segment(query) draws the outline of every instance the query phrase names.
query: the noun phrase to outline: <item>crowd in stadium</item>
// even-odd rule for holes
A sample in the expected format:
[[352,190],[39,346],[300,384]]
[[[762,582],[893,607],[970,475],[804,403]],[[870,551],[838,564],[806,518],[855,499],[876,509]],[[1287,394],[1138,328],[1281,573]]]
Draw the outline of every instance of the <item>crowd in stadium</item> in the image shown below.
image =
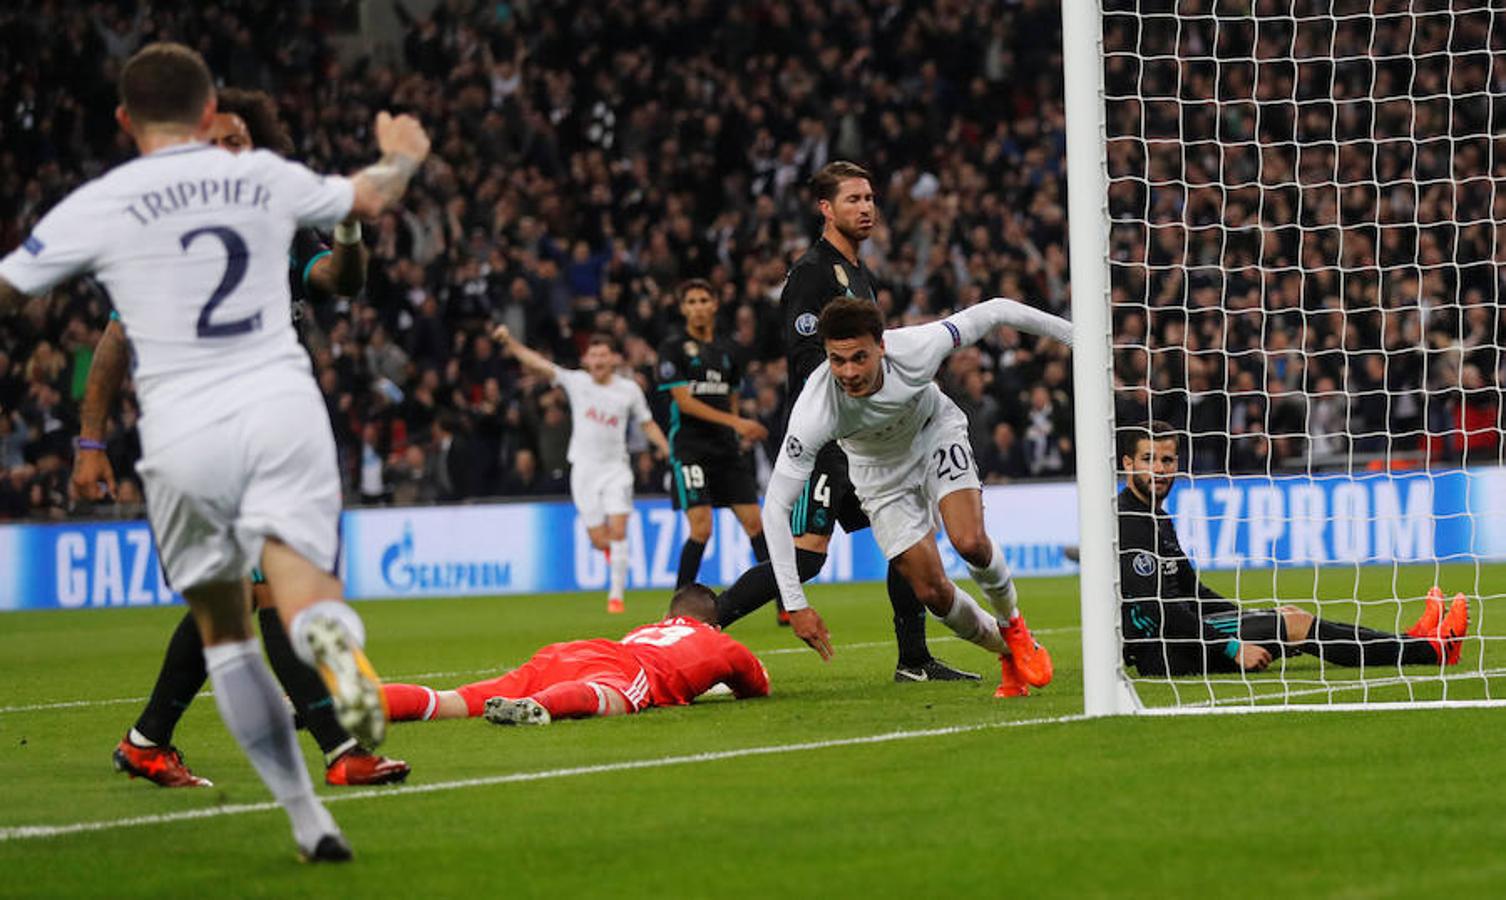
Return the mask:
[[[442,4],[432,16],[410,20],[399,64],[342,68],[316,20],[292,6],[246,6],[243,13],[28,2],[5,13],[4,82],[3,246],[10,248],[69,187],[128,157],[113,123],[113,76],[126,54],[146,41],[173,36],[197,47],[228,84],[271,91],[303,160],[318,170],[347,171],[367,161],[361,137],[379,107],[412,109],[433,132],[435,154],[402,211],[365,228],[373,259],[361,297],[316,306],[308,340],[335,425],[352,498],[407,502],[563,492],[568,422],[561,393],[521,373],[485,336],[497,321],[569,366],[593,332],[610,332],[650,393],[655,347],[678,328],[672,288],[683,278],[706,277],[722,292],[722,326],[747,353],[744,410],[782,432],[783,354],[778,296],[787,267],[819,230],[805,179],[828,159],[855,158],[876,171],[884,222],[865,250],[892,322],[912,322],[1001,293],[1059,312],[1066,310],[1062,105],[1051,72],[1059,59],[1056,13],[1048,2],[1011,7],[990,32],[971,30],[975,2],[921,9],[877,4],[738,3],[724,16],[711,4]],[[25,332],[2,334],[0,515],[62,515],[78,399],[108,302],[88,285],[72,286],[65,303],[34,305]],[[1063,355],[1035,356],[1032,340],[1004,334],[952,363],[946,387],[972,415],[979,459],[991,480],[1072,473],[1069,365]],[[128,483],[135,454],[133,405],[127,395],[108,438],[118,475]],[[661,463],[639,453],[639,491],[663,491]]]
[[[329,36],[336,26],[297,3],[159,7],[27,0],[0,11],[0,251],[17,246],[35,220],[72,187],[130,156],[113,120],[115,73],[142,43],[170,37],[196,47],[226,84],[273,94],[299,157],[317,170],[347,172],[368,161],[366,133],[378,108],[414,111],[434,136],[434,153],[400,212],[365,226],[372,261],[360,296],[316,304],[304,329],[340,446],[347,496],[354,501],[408,503],[564,493],[569,422],[562,393],[521,372],[486,336],[495,323],[570,366],[594,332],[609,333],[652,398],[655,347],[679,328],[672,289],[684,278],[708,278],[722,295],[721,325],[747,355],[741,406],[770,428],[759,471],[782,432],[784,365],[778,297],[786,270],[818,231],[805,179],[829,159],[856,159],[876,173],[882,223],[863,250],[891,324],[911,323],[1000,294],[1068,315],[1065,152],[1058,11],[1047,0],[956,0],[941,4],[748,2],[495,4],[450,0],[425,17],[408,16],[399,60],[340,63]],[[1362,450],[1385,450],[1384,429],[1407,435],[1475,422],[1470,438],[1432,442],[1443,456],[1496,436],[1496,359],[1492,290],[1458,265],[1468,236],[1439,243],[1428,228],[1386,231],[1368,245],[1306,186],[1265,204],[1219,192],[1149,188],[1159,177],[1194,179],[1219,161],[1132,141],[1111,145],[1114,273],[1119,417],[1142,419],[1154,395],[1156,414],[1195,433],[1188,457],[1197,471],[1251,471],[1329,461],[1348,448],[1339,431],[1373,434]],[[0,331],[0,518],[63,517],[79,400],[109,302],[96,288],[80,282]],[[941,376],[946,390],[970,416],[976,459],[986,482],[1073,475],[1071,367],[1065,349],[1004,331],[955,356]],[[124,504],[137,503],[135,405],[127,392],[107,437]],[[1199,225],[1260,220],[1273,237],[1207,244]],[[1167,91],[1159,74],[1110,59],[1109,87]],[[639,493],[662,492],[665,473],[640,439],[635,462]],[[1420,222],[1448,206],[1441,187],[1396,210]],[[1376,276],[1376,257],[1392,252],[1437,262]],[[1346,269],[1297,267],[1341,252]],[[1277,265],[1263,279],[1239,274],[1260,260]],[[1110,134],[1141,123],[1118,121],[1110,103]],[[1455,304],[1464,292],[1481,301],[1461,314]],[[1461,339],[1469,354],[1441,363]]]

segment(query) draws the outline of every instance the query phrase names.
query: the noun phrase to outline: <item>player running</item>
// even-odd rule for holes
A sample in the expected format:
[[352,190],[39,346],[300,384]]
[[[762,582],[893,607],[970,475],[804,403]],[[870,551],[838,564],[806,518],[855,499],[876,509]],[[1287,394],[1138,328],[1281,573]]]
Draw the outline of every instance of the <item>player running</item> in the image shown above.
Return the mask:
[[[411,772],[407,763],[368,752],[338,723],[323,681],[297,657],[273,603],[270,589],[258,570],[253,570],[251,592],[270,665],[302,720],[321,748],[326,762],[325,781],[331,785],[368,785],[401,781]],[[185,615],[172,635],[147,706],[111,754],[116,770],[168,787],[212,786],[212,782],[189,771],[172,740],[175,727],[208,677],[198,628],[191,613]],[[126,375],[129,350],[118,316],[114,312],[95,350],[80,413],[80,432],[70,489],[90,501],[114,495],[115,480],[104,442],[107,417]],[[308,322],[308,301],[357,294],[364,284],[367,255],[358,219],[348,217],[336,227],[333,251],[313,228],[298,228],[288,254],[288,273],[295,323]],[[225,89],[218,93],[217,111],[204,139],[234,154],[263,146],[287,158],[294,147],[278,118],[271,97],[260,91]]]
[[743,377],[734,344],[715,334],[718,300],[709,282],[693,278],[677,288],[680,310],[686,321],[686,334],[667,339],[658,350],[658,391],[668,391],[671,398],[670,461],[674,484],[671,494],[674,508],[685,512],[690,529],[680,557],[677,587],[696,582],[705,548],[713,532],[713,508],[731,507],[751,542],[757,562],[768,560],[758,505],[758,485],[750,455],[742,451],[738,440],[763,441],[769,434],[762,424],[740,416],[735,396]]
[[[1021,696],[1052,681],[1050,654],[1036,643],[1016,606],[1016,590],[1002,551],[984,530],[981,487],[969,448],[966,415],[934,384],[935,373],[950,353],[1005,325],[1070,344],[1072,327],[1064,320],[1001,297],[985,301],[938,322],[884,332],[882,312],[868,300],[841,297],[824,307],[816,329],[827,358],[812,374],[791,413],[783,447],[767,488],[763,517],[774,572],[795,633],[826,659],[833,654],[827,629],[804,595],[788,516],[817,463],[819,449],[836,440],[847,454],[854,492],[871,522],[876,543],[925,605],[960,637],[999,655],[1002,679],[995,696]],[[995,609],[992,617],[947,576],[934,539],[938,513],[952,545]]]
[[342,725],[368,747],[385,735],[385,711],[379,681],[362,651],[364,629],[333,574],[338,548],[339,480],[329,420],[292,322],[285,266],[288,247],[298,226],[331,227],[352,213],[370,218],[397,201],[428,152],[429,141],[416,119],[378,114],[374,132],[383,159],[350,178],[315,174],[264,149],[235,155],[201,140],[217,108],[212,78],[200,55],[181,44],[153,43],[135,54],[121,70],[118,121],[141,155],[75,190],[45,216],[21,247],[0,262],[0,313],[72,276],[91,273],[108,290],[130,341],[141,407],[141,474],[164,573],[189,602],[203,637],[205,658],[221,717],[290,819],[299,852],[308,860],[341,861],[352,856],[344,837],[313,791],[282,696],[253,642],[245,577],[259,560],[298,655],[324,677]]
[[713,592],[703,584],[693,583],[676,589],[667,619],[632,630],[620,641],[598,639],[552,644],[541,649],[520,667],[500,677],[465,685],[453,690],[437,690],[419,685],[388,683],[384,687],[393,720],[425,720],[484,716],[495,724],[549,724],[552,720],[637,713],[653,706],[685,705],[717,684],[725,684],[738,699],[767,696],[770,684],[763,664],[743,645],[715,627],[716,606]]
[[582,360],[584,370],[564,369],[513,338],[507,326],[497,326],[492,337],[504,351],[509,349],[524,368],[561,387],[568,397],[572,414],[572,429],[566,458],[571,463],[570,484],[572,499],[593,546],[607,554],[610,569],[607,612],[617,614],[625,611],[624,595],[628,566],[627,518],[632,510],[633,477],[626,445],[626,434],[630,420],[636,420],[662,458],[671,453],[664,435],[652,418],[643,393],[637,383],[616,373],[622,362],[611,337],[599,334],[592,337]]
[[1178,472],[1180,436],[1169,424],[1158,421],[1119,430],[1121,464],[1128,477],[1118,499],[1124,662],[1145,676],[1179,676],[1263,670],[1276,658],[1308,652],[1332,664],[1354,667],[1457,664],[1470,620],[1465,594],[1456,594],[1446,611],[1442,592],[1436,585],[1428,592],[1423,615],[1403,636],[1321,618],[1298,607],[1285,605],[1266,609],[1242,609],[1202,583],[1180,545],[1164,505]]
[[[821,238],[793,265],[781,295],[787,353],[789,405],[793,409],[809,378],[826,357],[817,333],[818,315],[834,298],[845,297],[877,302],[873,278],[859,257],[859,246],[868,238],[877,219],[870,173],[854,163],[836,160],[820,169],[810,181],[824,222]],[[802,581],[815,577],[824,566],[832,534],[839,523],[849,534],[869,527],[869,519],[855,496],[844,449],[835,444],[808,448],[815,462],[792,514],[798,572]],[[898,651],[895,682],[977,680],[979,675],[955,669],[932,656],[926,643],[925,609],[894,565],[890,565],[887,581]],[[781,594],[770,565],[758,565],[747,571],[718,598],[719,622],[724,628]]]

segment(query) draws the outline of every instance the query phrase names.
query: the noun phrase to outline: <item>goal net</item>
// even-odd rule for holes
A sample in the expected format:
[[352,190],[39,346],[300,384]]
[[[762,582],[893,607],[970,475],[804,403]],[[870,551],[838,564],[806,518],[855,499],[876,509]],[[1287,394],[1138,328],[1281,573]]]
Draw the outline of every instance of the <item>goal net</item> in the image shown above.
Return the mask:
[[[1484,0],[1068,0],[1064,12],[1081,503],[1085,674],[1089,713],[1492,703],[1506,698],[1506,633],[1494,611],[1506,587],[1506,469],[1502,469],[1502,292],[1506,239],[1506,10]],[[1133,477],[1114,444],[1116,431],[1149,420],[1166,422],[1179,438],[1179,473],[1158,517],[1119,493]],[[1418,623],[1433,585],[1466,598],[1470,623],[1454,664],[1397,639]],[[1286,629],[1284,642],[1262,632],[1260,619],[1189,603],[1161,537],[1168,528],[1208,585],[1249,613],[1285,604],[1303,612],[1263,624]],[[1257,642],[1277,646],[1264,671],[1241,669],[1240,650]],[[1187,635],[1180,616],[1198,612],[1201,635]],[[1159,578],[1158,596],[1144,602],[1146,575]],[[1306,641],[1290,630],[1309,621]],[[1152,544],[1130,523],[1138,515]]]

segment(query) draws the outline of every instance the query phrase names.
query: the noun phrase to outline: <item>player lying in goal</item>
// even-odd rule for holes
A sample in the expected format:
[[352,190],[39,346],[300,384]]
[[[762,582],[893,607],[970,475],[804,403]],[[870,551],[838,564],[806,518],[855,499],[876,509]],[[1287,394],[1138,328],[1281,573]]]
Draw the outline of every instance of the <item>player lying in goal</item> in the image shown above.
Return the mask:
[[[966,415],[934,384],[935,373],[948,355],[1005,325],[1070,344],[1070,323],[1011,300],[996,297],[937,322],[885,332],[883,318],[875,303],[840,297],[824,307],[816,324],[827,358],[812,374],[791,412],[783,448],[767,488],[763,519],[772,564],[794,632],[827,659],[832,651],[825,625],[804,596],[789,517],[824,445],[836,440],[848,456],[850,478],[879,546],[925,606],[959,636],[1000,656],[1002,681],[995,696],[1021,696],[1052,681],[1053,669],[1049,654],[1037,644],[1016,607],[1016,589],[1001,550],[984,529],[981,486],[969,449]],[[938,517],[953,546],[995,609],[992,616],[947,576],[935,541]]]
[[1124,647],[1124,661],[1144,676],[1175,676],[1264,670],[1275,657],[1308,653],[1341,666],[1456,665],[1469,616],[1465,595],[1457,594],[1445,612],[1442,592],[1436,586],[1429,592],[1423,616],[1403,636],[1323,619],[1293,605],[1245,611],[1202,583],[1179,543],[1163,504],[1177,474],[1180,437],[1166,422],[1155,422],[1119,429],[1119,451],[1128,482],[1118,498]]
[[721,682],[739,699],[766,696],[770,690],[767,673],[760,661],[742,644],[716,629],[715,594],[703,584],[691,583],[674,592],[667,619],[632,630],[620,642],[601,639],[557,643],[544,647],[518,668],[500,677],[465,685],[453,690],[437,690],[419,685],[388,683],[384,687],[392,721],[484,717],[497,724],[548,724],[551,720],[636,713],[653,706],[684,705]]

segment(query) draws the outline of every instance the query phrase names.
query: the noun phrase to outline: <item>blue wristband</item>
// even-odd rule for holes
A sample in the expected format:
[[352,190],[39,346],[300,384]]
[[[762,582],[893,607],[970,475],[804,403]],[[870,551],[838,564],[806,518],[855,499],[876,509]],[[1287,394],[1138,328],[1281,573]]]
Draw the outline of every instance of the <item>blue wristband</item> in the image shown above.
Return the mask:
[[1230,639],[1226,644],[1224,648],[1224,653],[1232,660],[1237,660],[1241,644],[1240,640]]
[[105,442],[80,437],[75,440],[77,448],[83,450],[104,451],[108,448]]

